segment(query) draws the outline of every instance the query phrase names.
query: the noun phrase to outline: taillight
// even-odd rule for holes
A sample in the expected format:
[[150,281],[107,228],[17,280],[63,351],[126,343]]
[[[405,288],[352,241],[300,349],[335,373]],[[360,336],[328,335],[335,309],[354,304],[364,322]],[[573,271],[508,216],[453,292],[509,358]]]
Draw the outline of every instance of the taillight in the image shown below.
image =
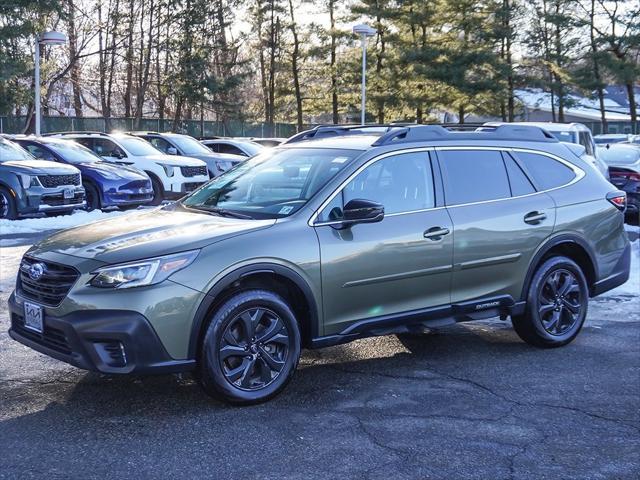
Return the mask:
[[618,178],[625,179],[631,181],[640,181],[640,173],[629,171],[618,170],[610,169],[610,178]]
[[626,208],[626,193],[623,191],[615,191],[607,194],[606,199],[617,208],[621,211],[624,211]]

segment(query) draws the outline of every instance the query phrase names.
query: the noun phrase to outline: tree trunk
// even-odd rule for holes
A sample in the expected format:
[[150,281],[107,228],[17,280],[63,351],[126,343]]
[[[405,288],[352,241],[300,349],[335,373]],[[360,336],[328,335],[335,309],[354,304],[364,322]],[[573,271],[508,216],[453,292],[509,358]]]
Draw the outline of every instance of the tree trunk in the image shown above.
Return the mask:
[[337,39],[335,15],[335,0],[329,0],[330,32],[331,43],[330,50],[330,68],[331,86],[332,108],[332,118],[333,124],[339,124],[338,99],[338,89],[337,68],[336,61]]
[[634,91],[634,87],[633,83],[629,82],[625,84],[627,92],[629,103],[629,109],[631,118],[632,128],[632,133],[637,134],[639,133],[638,125],[637,112],[637,107],[635,99]]
[[128,28],[127,35],[127,47],[125,59],[126,65],[126,86],[123,101],[124,101],[125,115],[127,118],[131,117],[132,111],[132,103],[131,98],[132,90],[133,68],[133,41],[134,19],[134,6],[135,0],[129,0]]
[[465,108],[465,106],[460,104],[458,113],[459,119],[458,123],[460,124],[464,124]]
[[69,59],[71,63],[70,76],[72,85],[74,112],[77,117],[83,117],[83,113],[82,104],[80,84],[81,84],[80,72],[77,55],[77,35],[75,23],[75,9],[74,0],[67,0],[68,14]]
[[604,102],[604,92],[600,70],[597,45],[595,35],[595,23],[594,25],[595,16],[596,0],[591,0],[591,8],[589,16],[590,20],[590,40],[592,52],[592,59],[594,79],[596,83],[596,88],[598,97],[601,119],[601,133],[604,134],[608,133],[608,127]]
[[289,0],[290,18],[291,22],[290,27],[293,39],[292,65],[292,72],[294,84],[294,90],[296,102],[297,117],[297,131],[300,132],[303,128],[303,106],[300,86],[298,61],[299,57],[299,42],[294,15],[293,0]]

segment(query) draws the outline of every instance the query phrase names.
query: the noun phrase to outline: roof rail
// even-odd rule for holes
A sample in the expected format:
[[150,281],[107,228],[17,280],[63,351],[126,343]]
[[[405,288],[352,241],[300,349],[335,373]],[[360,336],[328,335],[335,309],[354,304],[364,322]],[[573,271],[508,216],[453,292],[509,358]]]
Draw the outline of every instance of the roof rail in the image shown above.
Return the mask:
[[534,126],[510,125],[506,124],[495,127],[484,126],[478,128],[474,131],[451,131],[439,125],[419,125],[404,127],[400,129],[395,129],[383,135],[374,142],[371,146],[380,146],[395,143],[404,143],[424,141],[446,140],[521,140],[543,142],[557,142],[556,138],[542,128]]
[[64,132],[52,132],[41,134],[41,136],[60,136],[80,134],[86,135],[87,134],[95,135],[108,136],[109,134],[104,132],[96,131],[66,131]]
[[299,133],[284,141],[283,144],[293,143],[306,140],[324,138],[335,136],[358,135],[381,135],[385,133],[411,124],[406,124],[378,124],[356,125],[320,125],[308,130]]

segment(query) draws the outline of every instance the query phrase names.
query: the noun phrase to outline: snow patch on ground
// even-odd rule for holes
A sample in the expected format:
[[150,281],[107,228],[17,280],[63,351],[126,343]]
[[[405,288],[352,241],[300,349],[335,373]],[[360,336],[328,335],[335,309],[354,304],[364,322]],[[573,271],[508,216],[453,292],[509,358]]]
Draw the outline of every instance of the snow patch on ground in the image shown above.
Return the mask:
[[6,235],[10,235],[14,236],[22,234],[30,234],[69,228],[101,220],[129,214],[140,211],[140,209],[127,211],[111,211],[105,212],[98,210],[88,212],[79,210],[70,215],[64,215],[53,217],[35,218],[31,218],[20,220],[0,220],[0,238]]
[[[0,248],[0,292],[10,291],[14,288],[16,276],[21,259],[23,255],[30,246],[28,245],[21,245],[23,246],[9,247],[4,247]],[[2,308],[7,307],[4,304]]]

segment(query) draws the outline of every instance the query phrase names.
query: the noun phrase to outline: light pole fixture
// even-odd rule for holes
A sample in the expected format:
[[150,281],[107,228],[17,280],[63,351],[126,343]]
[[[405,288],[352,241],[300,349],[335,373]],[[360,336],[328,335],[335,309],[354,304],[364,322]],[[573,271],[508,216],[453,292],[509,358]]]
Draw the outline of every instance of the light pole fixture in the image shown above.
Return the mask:
[[365,113],[366,91],[366,38],[373,36],[378,32],[375,29],[365,24],[358,24],[353,27],[353,33],[361,36],[362,58],[362,74],[361,97],[361,124],[365,125]]
[[67,38],[65,34],[55,31],[48,31],[36,35],[35,52],[35,135],[39,137],[40,133],[41,112],[40,103],[40,45],[61,45],[67,43]]

